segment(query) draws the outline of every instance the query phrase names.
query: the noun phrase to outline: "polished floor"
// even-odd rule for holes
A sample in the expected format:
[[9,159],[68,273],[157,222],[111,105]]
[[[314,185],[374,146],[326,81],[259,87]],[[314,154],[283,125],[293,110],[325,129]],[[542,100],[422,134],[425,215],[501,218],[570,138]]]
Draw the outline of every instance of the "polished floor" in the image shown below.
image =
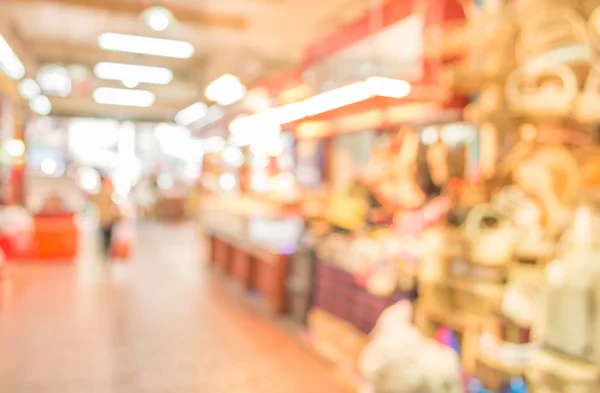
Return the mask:
[[109,268],[101,265],[87,244],[81,261],[73,265],[28,265],[11,267],[9,281],[5,278],[0,311],[0,393],[243,393],[341,393],[345,391],[333,378],[325,365],[302,349],[277,327],[250,308],[241,304],[232,292],[223,287],[221,279],[204,270],[196,233],[191,225],[169,225],[145,224],[140,227],[135,255],[130,264]]

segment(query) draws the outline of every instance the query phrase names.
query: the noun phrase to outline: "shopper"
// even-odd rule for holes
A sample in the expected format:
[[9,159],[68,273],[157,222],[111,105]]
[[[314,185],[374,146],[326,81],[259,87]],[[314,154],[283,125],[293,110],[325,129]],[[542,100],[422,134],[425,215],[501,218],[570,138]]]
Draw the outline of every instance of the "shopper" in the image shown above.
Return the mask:
[[118,206],[112,199],[114,188],[110,179],[106,176],[101,176],[101,190],[92,198],[96,205],[98,213],[99,223],[99,228],[101,232],[103,252],[106,261],[110,260],[110,253],[114,229],[115,224],[121,219],[121,214]]

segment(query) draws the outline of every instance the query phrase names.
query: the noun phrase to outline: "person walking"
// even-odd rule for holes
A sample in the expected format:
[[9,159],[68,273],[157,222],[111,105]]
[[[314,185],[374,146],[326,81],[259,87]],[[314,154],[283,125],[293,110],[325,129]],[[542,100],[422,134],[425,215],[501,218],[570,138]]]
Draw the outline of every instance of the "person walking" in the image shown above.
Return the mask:
[[113,200],[113,194],[114,188],[110,179],[106,176],[101,176],[101,190],[92,198],[96,206],[98,212],[99,228],[101,232],[102,244],[102,249],[106,262],[110,259],[111,246],[112,242],[115,224],[121,219],[121,215],[119,207]]

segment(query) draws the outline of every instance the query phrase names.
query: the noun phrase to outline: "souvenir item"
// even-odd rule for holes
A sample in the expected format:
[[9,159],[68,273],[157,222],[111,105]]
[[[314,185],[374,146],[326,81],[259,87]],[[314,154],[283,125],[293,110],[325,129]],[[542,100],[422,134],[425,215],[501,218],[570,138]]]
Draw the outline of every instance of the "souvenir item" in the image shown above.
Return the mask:
[[394,162],[392,172],[393,179],[392,190],[387,191],[390,196],[390,198],[405,209],[414,209],[422,206],[426,199],[426,196],[416,182],[417,170],[417,161],[419,149],[419,139],[418,134],[414,131],[409,131],[404,133],[401,149]]
[[578,208],[573,225],[571,243],[565,256],[549,265],[546,271],[542,313],[541,318],[536,325],[536,334],[544,347],[567,356],[600,365],[600,247],[593,231],[598,222],[597,214],[587,206]]
[[539,116],[564,116],[568,115],[578,94],[578,84],[576,76],[570,67],[559,64],[534,72],[529,72],[522,68],[512,72],[506,83],[506,95],[509,104],[514,111],[524,114]]
[[354,231],[359,229],[365,224],[368,207],[367,199],[357,196],[351,196],[340,193],[331,198],[326,214],[329,223],[339,228],[349,231]]
[[366,384],[361,391],[374,393],[387,392],[428,393],[463,393],[459,360],[457,354],[451,349],[430,339],[425,338],[415,326],[411,325],[412,308],[409,302],[401,302],[387,310],[381,315],[372,334],[372,340],[367,346],[361,355],[359,367]]
[[388,262],[382,261],[373,266],[367,276],[365,286],[368,292],[374,295],[382,297],[390,296],[398,287],[398,273],[394,265]]
[[513,256],[516,240],[514,226],[512,222],[494,206],[489,204],[483,204],[475,207],[470,211],[464,224],[465,233],[469,241],[469,245],[468,258],[471,262],[486,265],[502,265],[511,261]]
[[511,278],[505,288],[502,303],[502,311],[505,316],[518,325],[524,327],[531,327],[534,321],[534,317],[539,303],[539,298],[542,287],[542,282],[530,276],[517,276]]
[[423,246],[424,250],[423,255],[423,259],[419,267],[419,278],[420,282],[442,282],[446,275],[445,262],[445,247],[446,239],[443,227],[428,229],[423,235]]
[[542,212],[542,225],[546,234],[550,236],[558,236],[565,228],[570,219],[570,212],[567,206],[572,203],[577,193],[579,182],[579,169],[576,161],[569,151],[561,147],[545,147],[531,151],[516,167],[513,172],[514,181],[527,195],[535,200]]
[[597,123],[600,119],[600,112],[598,109],[600,106],[600,76],[596,70],[591,70],[588,75],[583,92],[579,96],[574,110],[574,114],[578,121],[582,123]]
[[555,243],[554,239],[546,234],[542,226],[542,212],[540,207],[519,188],[514,186],[510,186],[503,189],[494,196],[493,201],[494,205],[511,217],[515,225],[515,229],[519,240],[516,244],[515,251],[516,256],[520,259],[527,260],[536,260],[551,257],[555,250]]
[[445,185],[449,179],[448,156],[448,149],[444,143],[439,137],[437,142],[428,147],[426,154],[427,164],[434,184],[438,186]]

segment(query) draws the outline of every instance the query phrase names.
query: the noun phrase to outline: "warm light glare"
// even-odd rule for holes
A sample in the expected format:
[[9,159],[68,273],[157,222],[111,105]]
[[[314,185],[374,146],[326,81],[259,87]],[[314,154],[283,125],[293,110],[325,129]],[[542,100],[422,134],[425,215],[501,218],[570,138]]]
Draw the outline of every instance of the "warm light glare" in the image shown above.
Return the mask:
[[149,83],[150,84],[167,84],[171,82],[173,78],[173,72],[168,68],[148,66],[128,64],[107,62],[99,62],[94,68],[94,73],[99,79],[123,81],[127,87],[131,87],[127,84]]
[[72,91],[72,82],[70,73],[68,69],[62,66],[53,64],[49,64],[41,68],[38,73],[36,79],[41,89],[45,94],[54,95],[62,97],[66,97],[70,95]]
[[98,88],[93,92],[93,97],[96,102],[100,104],[125,106],[144,107],[149,107],[153,105],[155,100],[154,94],[149,91],[141,90],[136,90],[113,88]]
[[31,108],[33,112],[37,113],[39,115],[44,116],[48,115],[51,111],[51,104],[48,98],[44,96],[37,96],[30,101],[30,108]]
[[20,140],[16,139],[10,139],[10,140],[6,142],[5,147],[6,152],[11,156],[14,157],[18,157],[22,156],[25,152],[26,148],[24,142]]
[[234,120],[230,125],[230,132],[239,132],[254,129],[270,123],[281,125],[340,108],[366,100],[374,96],[378,96],[394,98],[401,98],[407,96],[411,90],[410,84],[402,80],[379,77],[371,77],[366,80],[348,85],[316,95],[298,103],[288,104],[253,115]]
[[27,100],[31,100],[37,96],[41,94],[41,90],[39,86],[36,81],[30,78],[22,80],[19,84],[18,89],[23,98]]
[[234,190],[237,182],[235,176],[232,174],[227,173],[222,175],[221,175],[219,179],[219,184],[224,191],[230,191]]
[[114,33],[102,33],[98,39],[98,44],[102,49],[109,50],[159,56],[165,57],[180,58],[184,59],[192,57],[195,51],[194,47],[190,42],[139,36]]
[[25,68],[20,60],[11,47],[0,33],[0,69],[10,78],[15,80],[19,80],[25,76]]
[[205,91],[205,94],[208,99],[224,106],[229,105],[244,98],[246,93],[246,89],[237,76],[229,74],[224,74],[209,84]]
[[201,119],[208,114],[208,108],[206,104],[202,102],[197,102],[178,112],[175,116],[175,122],[180,125],[187,126]]
[[81,188],[85,191],[89,193],[97,193],[100,189],[100,177],[98,173],[95,169],[87,167],[89,168],[82,168],[79,173],[79,181]]
[[47,175],[53,175],[57,169],[57,164],[55,160],[51,158],[45,158],[41,163],[40,167],[42,172]]
[[162,31],[166,30],[169,26],[173,18],[172,13],[167,9],[163,7],[153,7],[145,11],[143,15],[145,22],[152,30],[157,31]]
[[378,96],[394,98],[402,98],[406,96],[411,92],[411,86],[407,81],[388,78],[378,77],[371,77],[367,79],[367,83],[372,94]]
[[225,146],[225,141],[222,137],[216,136],[215,137],[211,137],[204,140],[203,145],[204,151],[207,153],[214,153],[219,152],[223,150]]

